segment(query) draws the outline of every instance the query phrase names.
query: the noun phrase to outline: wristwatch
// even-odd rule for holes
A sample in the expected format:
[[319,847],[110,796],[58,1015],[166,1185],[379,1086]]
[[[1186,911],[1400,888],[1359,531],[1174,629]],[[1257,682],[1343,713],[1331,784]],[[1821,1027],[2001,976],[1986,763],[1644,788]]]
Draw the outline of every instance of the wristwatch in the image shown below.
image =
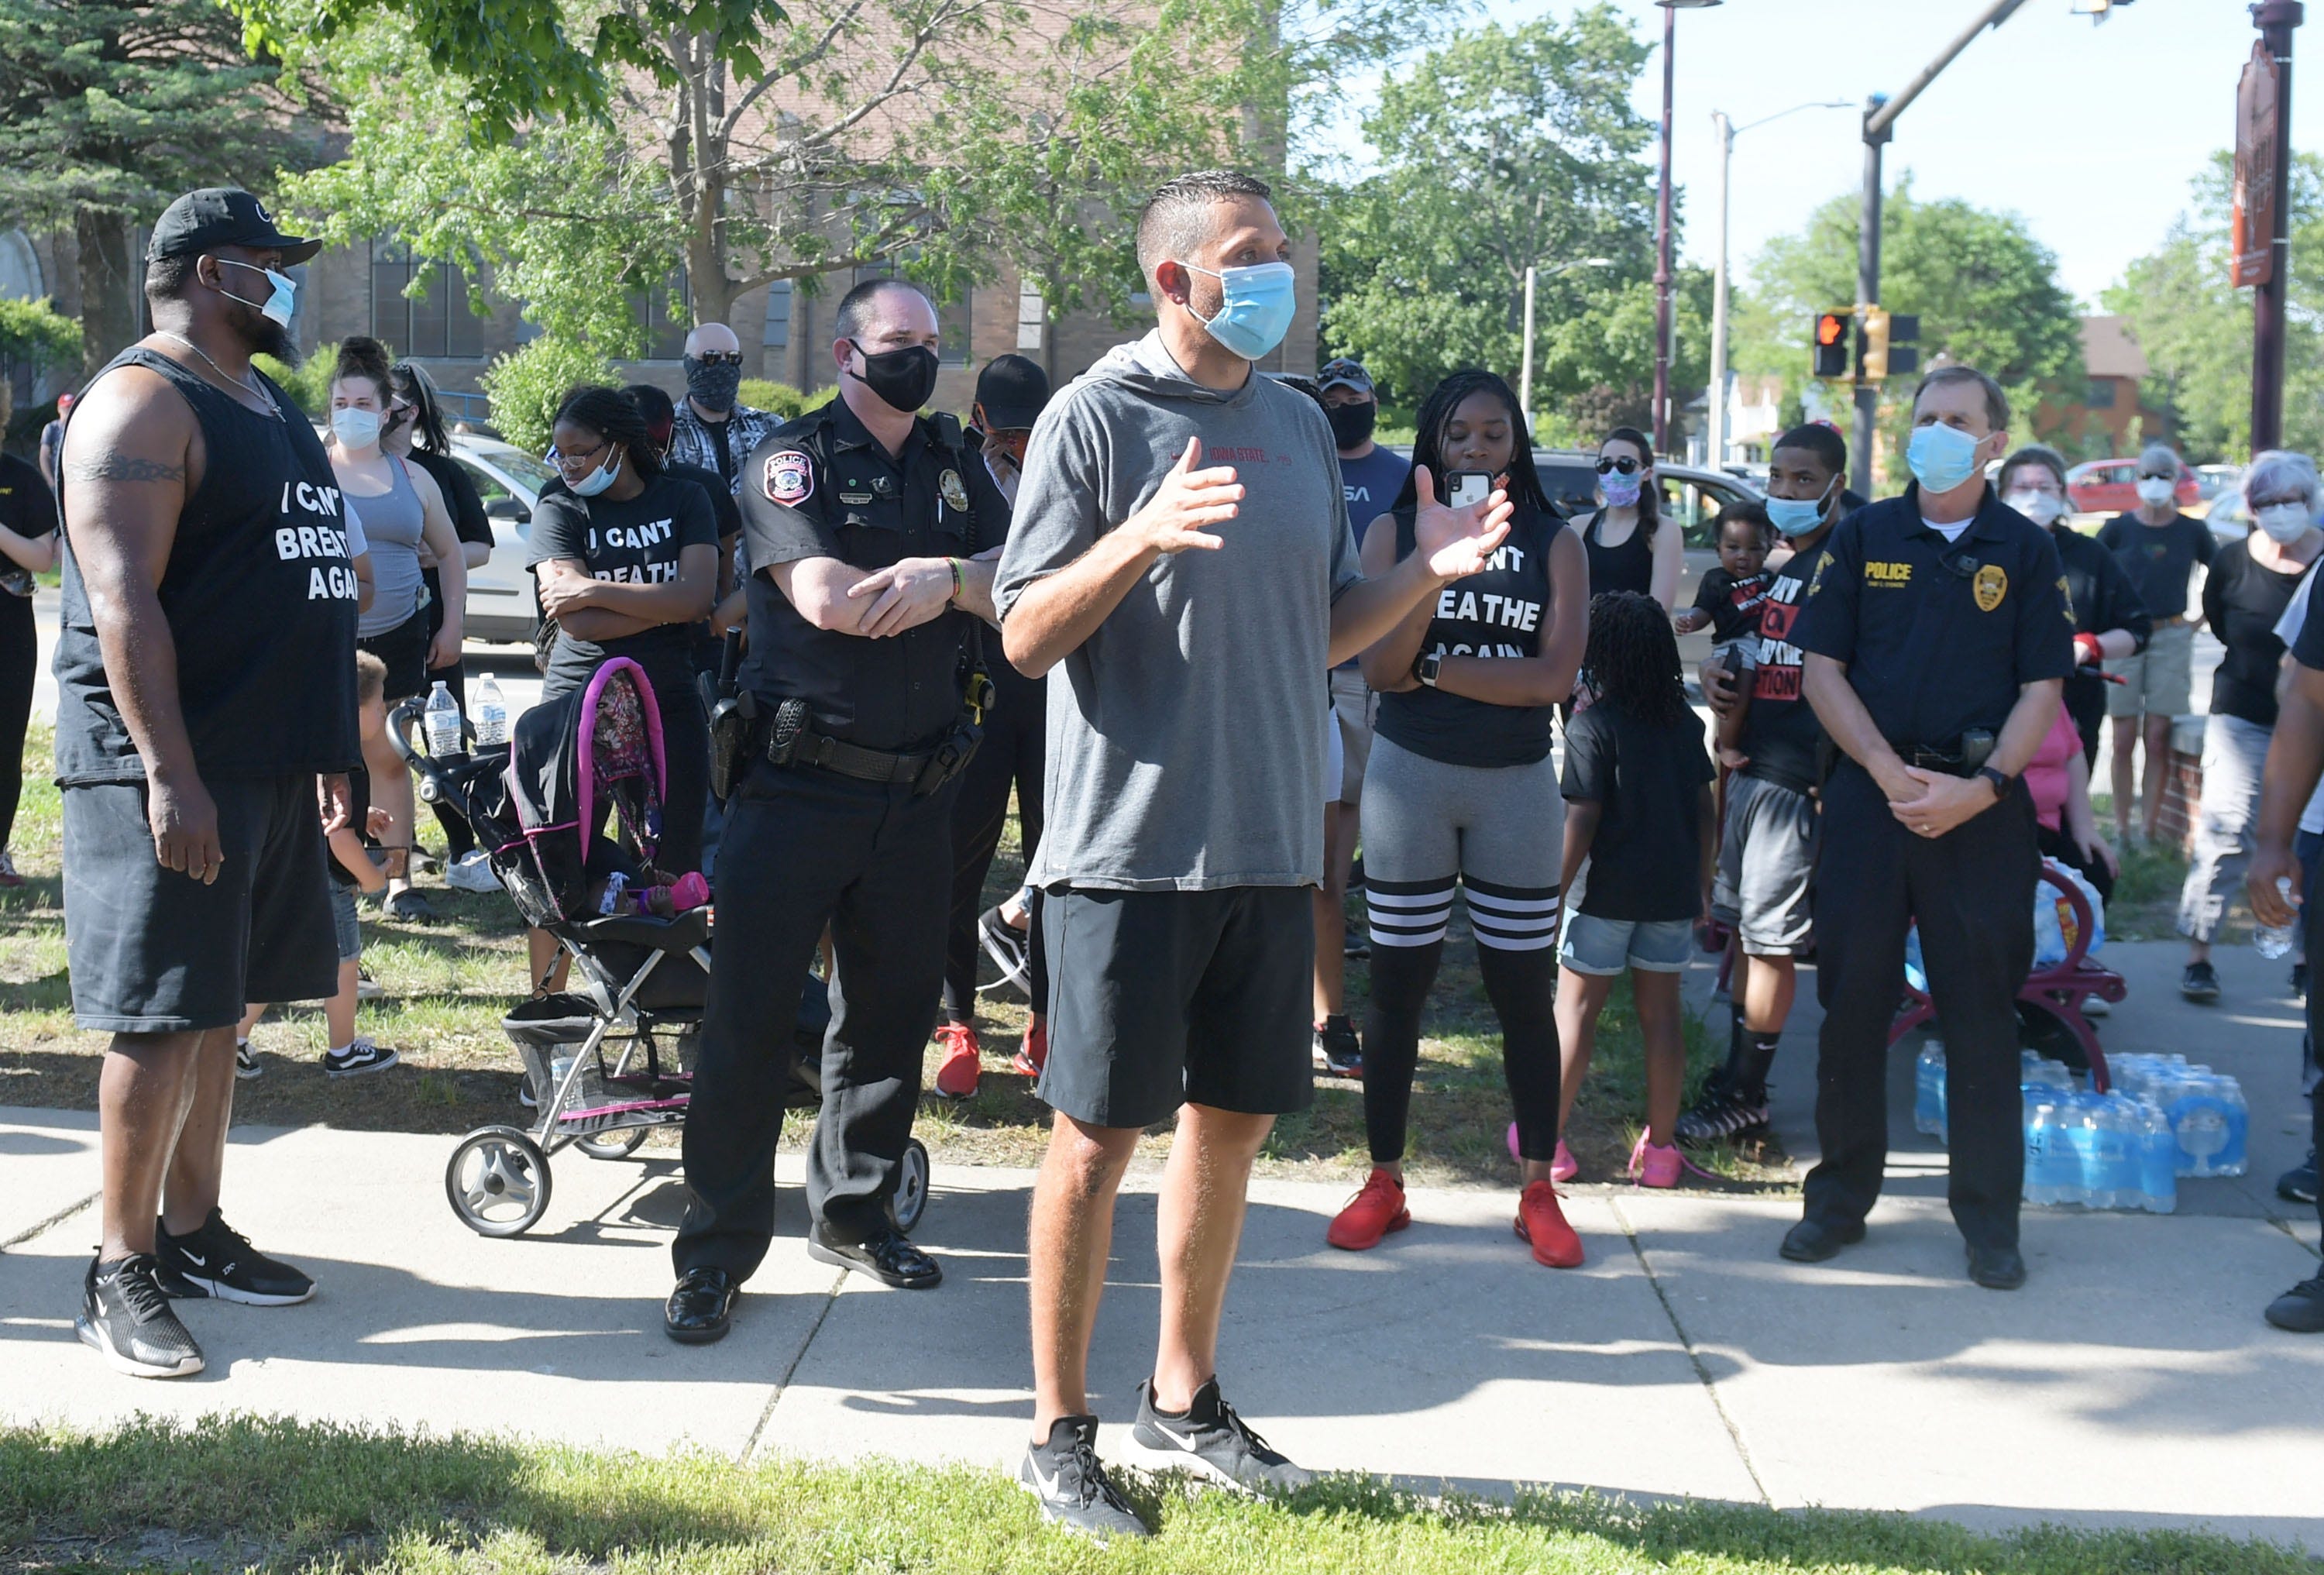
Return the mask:
[[1443,652],[1431,652],[1422,655],[1416,663],[1414,670],[1415,675],[1422,685],[1434,688],[1438,683],[1443,658]]
[[2006,797],[2015,778],[1990,765],[1979,767],[1976,775],[1991,782],[1995,789],[1997,801]]

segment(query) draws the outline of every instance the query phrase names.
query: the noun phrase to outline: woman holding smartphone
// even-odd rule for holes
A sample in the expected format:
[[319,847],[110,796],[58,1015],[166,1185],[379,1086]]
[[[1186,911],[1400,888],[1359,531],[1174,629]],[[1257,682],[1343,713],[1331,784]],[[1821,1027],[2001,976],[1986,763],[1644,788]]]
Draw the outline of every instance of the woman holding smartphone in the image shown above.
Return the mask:
[[1419,411],[1414,467],[1393,510],[1366,530],[1361,561],[1367,576],[1384,576],[1415,549],[1415,515],[1422,486],[1450,495],[1501,486],[1516,505],[1508,536],[1486,569],[1447,585],[1360,658],[1367,682],[1382,695],[1361,809],[1372,976],[1364,1042],[1364,1098],[1373,1169],[1363,1189],[1330,1226],[1328,1241],[1359,1250],[1408,1225],[1401,1165],[1422,1012],[1442,958],[1456,883],[1465,889],[1482,980],[1499,1020],[1524,1168],[1516,1229],[1543,1265],[1570,1267],[1582,1262],[1582,1245],[1563,1218],[1550,1178],[1556,1144],[1560,1053],[1553,1015],[1563,810],[1551,749],[1555,705],[1571,694],[1585,643],[1590,578],[1582,544],[1544,497],[1516,396],[1499,376],[1466,370],[1440,383]]
[[1596,466],[1601,508],[1572,521],[1586,551],[1593,594],[1623,590],[1651,595],[1668,612],[1674,608],[1683,565],[1682,531],[1674,525],[1665,530],[1659,517],[1658,487],[1649,440],[1635,428],[1621,426],[1611,430],[1600,445]]

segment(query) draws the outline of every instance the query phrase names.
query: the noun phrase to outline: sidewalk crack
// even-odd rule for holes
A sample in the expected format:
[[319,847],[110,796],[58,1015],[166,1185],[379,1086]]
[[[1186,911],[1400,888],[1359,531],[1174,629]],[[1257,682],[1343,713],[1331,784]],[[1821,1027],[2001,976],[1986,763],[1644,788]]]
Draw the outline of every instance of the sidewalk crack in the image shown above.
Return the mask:
[[98,1202],[102,1193],[94,1192],[0,1243],[0,1252],[12,1248],[33,1239]]
[[1637,1231],[1615,1196],[1607,1200],[1655,1294],[1671,1324],[1711,1404],[1763,1505],[1774,1508],[1773,1499],[1757,1470],[1738,1423],[1725,1406],[1713,1375],[1686,1329],[1645,1251]]
[[822,1303],[776,1382],[750,1435],[738,1456],[738,1463],[748,1464],[752,1458],[779,1402],[844,1286],[850,1271],[839,1269]]

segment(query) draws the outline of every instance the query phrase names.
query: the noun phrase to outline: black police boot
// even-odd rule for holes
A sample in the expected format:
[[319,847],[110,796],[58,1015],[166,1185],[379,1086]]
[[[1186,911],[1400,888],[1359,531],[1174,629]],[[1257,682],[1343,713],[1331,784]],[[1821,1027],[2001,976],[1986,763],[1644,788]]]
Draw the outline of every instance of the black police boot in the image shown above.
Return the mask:
[[1835,1257],[1843,1247],[1862,1241],[1867,1230],[1863,1221],[1828,1221],[1812,1217],[1803,1219],[1788,1231],[1779,1248],[1780,1256],[1786,1260],[1803,1263],[1820,1263]]
[[865,1275],[892,1288],[913,1290],[933,1288],[941,1283],[944,1275],[940,1265],[901,1233],[888,1228],[880,1229],[860,1244],[843,1244],[832,1239],[820,1221],[811,1225],[807,1246],[812,1257]]
[[2014,1290],[2022,1286],[2026,1279],[2025,1265],[2019,1250],[2014,1246],[1979,1247],[1971,1243],[1966,1248],[1968,1269],[1970,1278],[1981,1287],[1997,1290]]
[[681,1343],[707,1344],[724,1338],[731,1327],[733,1307],[739,1294],[739,1284],[728,1270],[712,1266],[699,1266],[685,1272],[665,1303],[665,1329],[669,1338]]

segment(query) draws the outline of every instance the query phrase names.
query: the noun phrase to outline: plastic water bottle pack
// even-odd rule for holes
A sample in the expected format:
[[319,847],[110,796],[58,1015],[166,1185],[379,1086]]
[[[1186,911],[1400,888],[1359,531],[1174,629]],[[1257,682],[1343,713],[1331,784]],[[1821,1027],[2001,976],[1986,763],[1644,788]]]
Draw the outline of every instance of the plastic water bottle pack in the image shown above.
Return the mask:
[[1915,1062],[1914,1127],[1918,1133],[1937,1136],[1941,1143],[1949,1141],[1947,1117],[1946,1065],[1942,1042],[1931,1037]]
[[2176,1210],[2176,1140],[2161,1109],[2115,1091],[2105,1094],[2061,1090],[2045,1082],[2021,1086],[2027,1157],[2023,1195],[2026,1203],[2167,1212]]
[[2243,1175],[2248,1168],[2248,1105],[2236,1080],[2205,1065],[2189,1064],[2183,1055],[2129,1055],[2110,1061],[2118,1090],[2157,1106],[2174,1137],[2176,1175],[2191,1178]]

